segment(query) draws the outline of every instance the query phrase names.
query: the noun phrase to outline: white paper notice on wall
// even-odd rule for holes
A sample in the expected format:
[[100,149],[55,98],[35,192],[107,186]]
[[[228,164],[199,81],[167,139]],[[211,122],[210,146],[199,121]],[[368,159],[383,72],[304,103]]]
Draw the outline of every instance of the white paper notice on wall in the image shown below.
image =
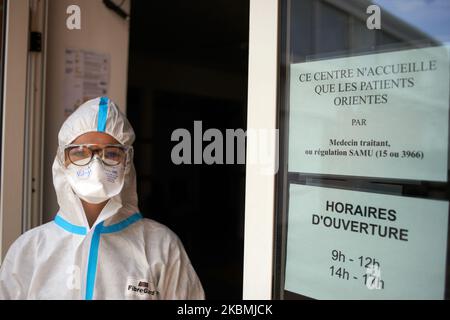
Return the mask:
[[294,172],[433,181],[447,181],[448,151],[449,93],[449,51],[447,47],[430,47],[425,48],[292,64],[290,72],[289,171]]
[[64,112],[66,117],[72,113],[76,108],[84,102],[91,99],[108,94],[110,71],[110,58],[109,54],[97,53],[92,51],[68,48],[65,52],[65,66],[64,89]]
[[448,202],[369,193],[301,185],[290,185],[286,265],[285,290],[318,299],[444,299],[448,222]]

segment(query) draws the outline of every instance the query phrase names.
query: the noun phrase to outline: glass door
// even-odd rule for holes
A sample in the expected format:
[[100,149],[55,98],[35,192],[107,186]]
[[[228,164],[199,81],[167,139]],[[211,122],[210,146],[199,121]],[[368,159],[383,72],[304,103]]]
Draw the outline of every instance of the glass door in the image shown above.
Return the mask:
[[448,299],[448,222],[450,189],[448,181],[449,85],[450,1],[402,0],[286,0],[281,2],[280,23],[280,84],[279,89],[280,169],[277,176],[276,228],[273,297],[285,299]]

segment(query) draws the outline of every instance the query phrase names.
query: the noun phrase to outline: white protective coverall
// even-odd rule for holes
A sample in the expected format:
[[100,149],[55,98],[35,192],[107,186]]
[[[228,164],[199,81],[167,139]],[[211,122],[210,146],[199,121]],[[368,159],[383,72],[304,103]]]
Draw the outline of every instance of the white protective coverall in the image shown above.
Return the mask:
[[[88,223],[80,199],[71,188],[64,175],[64,166],[58,158],[62,154],[58,154],[53,165],[53,177],[59,208],[55,220],[33,229],[20,236],[11,246],[0,268],[0,299],[205,299],[202,286],[179,239],[173,232],[163,225],[141,216],[138,208],[135,171],[131,154],[127,161],[124,186],[119,194],[110,199],[91,228]],[[63,147],[82,134],[94,131],[105,132],[124,145],[130,146],[135,138],[133,130],[128,121],[113,102],[106,97],[89,100],[78,108],[63,124],[58,136],[59,147]]]

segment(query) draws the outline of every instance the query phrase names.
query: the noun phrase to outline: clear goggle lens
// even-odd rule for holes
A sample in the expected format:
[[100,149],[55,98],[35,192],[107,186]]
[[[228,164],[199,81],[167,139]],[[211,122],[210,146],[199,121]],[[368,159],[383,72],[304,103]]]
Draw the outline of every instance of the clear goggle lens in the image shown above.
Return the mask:
[[65,153],[66,159],[75,165],[80,166],[84,166],[89,164],[93,159],[95,154],[97,154],[104,164],[110,166],[115,166],[121,164],[125,164],[126,158],[127,149],[123,146],[119,145],[108,145],[101,147],[97,145],[70,145],[65,148]]

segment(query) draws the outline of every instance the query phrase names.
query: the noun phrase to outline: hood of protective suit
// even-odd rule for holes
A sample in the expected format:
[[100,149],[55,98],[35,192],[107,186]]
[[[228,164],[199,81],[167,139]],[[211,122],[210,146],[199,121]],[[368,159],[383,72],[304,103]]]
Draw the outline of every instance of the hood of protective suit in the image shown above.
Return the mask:
[[[72,224],[85,227],[89,230],[89,226],[81,201],[72,189],[68,181],[64,172],[64,154],[63,150],[65,146],[71,143],[79,136],[88,132],[103,132],[110,135],[122,144],[130,147],[136,138],[133,129],[123,113],[119,109],[113,101],[106,97],[102,97],[87,101],[68,117],[61,127],[58,137],[58,152],[53,164],[53,180],[59,206],[59,215]],[[92,227],[93,229],[99,222],[106,221],[105,225],[111,224],[135,213],[139,212],[136,188],[136,180],[135,169],[133,163],[133,152],[129,152],[125,168],[124,185],[121,192],[109,200]]]

